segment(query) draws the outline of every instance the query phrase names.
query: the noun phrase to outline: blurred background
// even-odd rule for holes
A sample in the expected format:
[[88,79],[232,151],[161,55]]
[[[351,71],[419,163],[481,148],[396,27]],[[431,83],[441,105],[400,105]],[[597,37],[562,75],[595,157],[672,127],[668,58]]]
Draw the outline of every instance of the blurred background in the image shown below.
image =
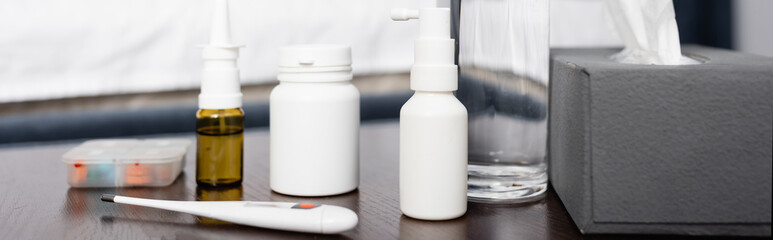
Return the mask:
[[[0,143],[23,142],[177,132],[192,132],[200,79],[201,51],[196,46],[208,40],[212,0],[132,0],[85,1],[26,0],[22,1],[0,1],[0,71]],[[299,0],[267,1],[231,0],[231,23],[234,42],[247,45],[241,50],[240,65],[248,127],[266,126],[268,122],[267,95],[275,84],[278,49],[283,45],[309,43],[336,43],[352,45],[355,84],[362,93],[362,119],[397,118],[401,104],[409,97],[408,72],[413,61],[413,43],[418,31],[417,22],[391,22],[388,11],[396,7],[414,8],[432,6],[436,1],[386,0],[329,0],[321,1]],[[682,43],[705,45],[773,57],[773,30],[770,26],[773,0],[673,0]],[[557,48],[620,48],[622,44],[602,0],[551,0],[550,17],[550,46]]]

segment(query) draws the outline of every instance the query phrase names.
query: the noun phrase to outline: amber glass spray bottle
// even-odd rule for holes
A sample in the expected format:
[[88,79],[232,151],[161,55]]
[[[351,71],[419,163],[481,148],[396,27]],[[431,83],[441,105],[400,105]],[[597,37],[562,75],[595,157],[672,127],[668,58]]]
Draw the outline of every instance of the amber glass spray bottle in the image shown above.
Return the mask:
[[207,186],[224,186],[241,184],[243,176],[243,141],[244,113],[242,109],[242,94],[240,89],[239,72],[236,62],[238,58],[240,45],[231,44],[227,0],[216,0],[209,44],[203,46],[203,63],[201,92],[199,96],[199,110],[197,114],[197,142],[196,181],[198,185]]

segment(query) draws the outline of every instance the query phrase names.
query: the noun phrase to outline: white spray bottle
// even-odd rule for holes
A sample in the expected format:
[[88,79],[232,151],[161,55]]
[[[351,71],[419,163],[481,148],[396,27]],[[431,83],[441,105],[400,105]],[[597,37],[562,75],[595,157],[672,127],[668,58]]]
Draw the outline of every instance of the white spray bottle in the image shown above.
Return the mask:
[[419,10],[399,9],[392,10],[391,18],[396,21],[403,21],[411,19],[420,19],[420,31],[419,38],[415,40],[415,59],[411,71],[410,88],[416,92],[403,106],[400,113],[400,164],[399,168],[400,202],[401,212],[410,217],[427,220],[445,220],[460,217],[467,211],[467,111],[463,104],[454,96],[453,91],[457,90],[457,67],[454,63],[454,39],[450,39],[450,8],[424,8]]

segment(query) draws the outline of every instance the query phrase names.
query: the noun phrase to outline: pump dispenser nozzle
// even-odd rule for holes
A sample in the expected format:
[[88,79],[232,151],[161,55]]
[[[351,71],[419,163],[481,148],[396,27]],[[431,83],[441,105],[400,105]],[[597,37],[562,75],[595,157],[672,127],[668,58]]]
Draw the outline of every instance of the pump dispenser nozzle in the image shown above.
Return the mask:
[[397,9],[393,9],[391,13],[391,16],[392,20],[397,21],[406,21],[410,19],[418,19],[419,17],[419,10],[413,9],[407,9],[399,8]]
[[411,89],[419,91],[453,91],[457,90],[457,67],[454,63],[454,39],[450,39],[450,9],[446,8],[423,8],[418,10],[412,9],[393,9],[391,13],[391,18],[395,21],[404,21],[412,19],[420,19],[419,37],[415,41],[415,53],[414,64],[411,70]]
[[204,66],[202,70],[202,79],[201,92],[199,96],[199,108],[204,109],[227,109],[238,108],[242,106],[242,94],[240,89],[239,72],[236,62],[239,56],[239,48],[244,46],[231,43],[229,13],[228,4],[228,0],[215,0],[215,4],[210,35],[210,44],[201,46],[203,48],[202,57],[204,61]]

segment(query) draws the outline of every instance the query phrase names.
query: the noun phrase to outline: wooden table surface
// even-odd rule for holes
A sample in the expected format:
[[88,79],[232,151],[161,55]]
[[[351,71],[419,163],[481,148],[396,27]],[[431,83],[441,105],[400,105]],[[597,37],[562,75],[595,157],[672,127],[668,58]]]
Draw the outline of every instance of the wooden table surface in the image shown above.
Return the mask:
[[[215,190],[197,188],[195,181],[195,159],[194,148],[189,151],[183,174],[170,186],[158,188],[70,188],[66,181],[65,165],[60,161],[62,154],[81,142],[72,141],[33,146],[0,146],[0,189],[0,239],[278,239],[340,238],[345,239],[601,239],[649,239],[655,236],[582,236],[551,188],[544,199],[528,204],[492,204],[468,203],[468,213],[459,219],[436,222],[416,220],[402,215],[399,209],[398,194],[398,126],[396,121],[367,122],[361,126],[361,176],[359,190],[338,196],[315,198],[297,198],[272,192],[269,187],[268,164],[269,137],[267,128],[249,129],[245,134],[244,182],[241,187]],[[161,210],[102,202],[98,197],[104,193],[147,198],[175,200],[237,200],[306,202],[338,205],[352,209],[359,215],[359,224],[354,230],[338,235],[320,235],[288,232],[242,226],[198,218],[192,215]],[[193,133],[173,136],[195,139]],[[683,238],[658,236],[658,238]]]

